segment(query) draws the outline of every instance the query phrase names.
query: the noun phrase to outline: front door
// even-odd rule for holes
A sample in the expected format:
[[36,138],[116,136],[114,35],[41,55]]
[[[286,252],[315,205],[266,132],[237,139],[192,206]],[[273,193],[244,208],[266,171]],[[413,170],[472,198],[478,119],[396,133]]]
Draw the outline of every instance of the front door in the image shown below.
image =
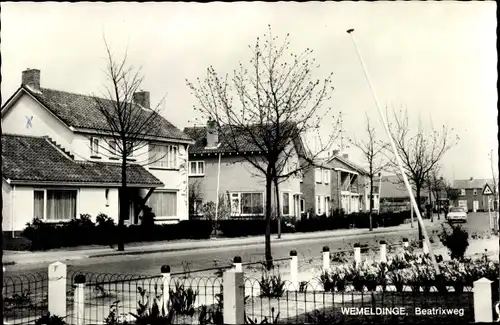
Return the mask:
[[475,200],[474,202],[473,200],[473,212],[477,212],[477,211],[479,208],[479,201]]

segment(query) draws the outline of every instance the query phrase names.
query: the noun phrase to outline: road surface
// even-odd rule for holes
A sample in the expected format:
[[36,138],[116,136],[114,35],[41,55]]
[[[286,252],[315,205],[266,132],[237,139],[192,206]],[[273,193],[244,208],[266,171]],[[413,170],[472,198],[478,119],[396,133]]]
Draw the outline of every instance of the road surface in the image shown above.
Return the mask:
[[[215,263],[220,266],[229,265],[234,256],[241,256],[244,263],[262,261],[264,257],[264,244],[254,244],[246,246],[214,248],[186,251],[156,253],[140,255],[125,255],[67,261],[69,270],[97,273],[120,274],[153,275],[160,274],[161,265],[170,265],[172,273],[182,272],[188,269],[193,270],[215,267]],[[272,254],[275,259],[288,257],[291,250],[297,250],[300,261],[312,259],[320,260],[322,247],[326,245],[330,247],[331,251],[344,249],[357,242],[372,245],[383,239],[392,242],[401,242],[402,238],[416,236],[416,227],[411,230],[388,235],[380,235],[366,234],[362,236],[341,238],[337,237],[332,238],[312,239],[288,242],[281,242],[273,236],[272,241]],[[488,230],[489,224],[488,213],[469,213],[468,221],[464,226],[470,233]],[[8,266],[5,273],[5,277],[47,271],[48,263],[30,264]]]

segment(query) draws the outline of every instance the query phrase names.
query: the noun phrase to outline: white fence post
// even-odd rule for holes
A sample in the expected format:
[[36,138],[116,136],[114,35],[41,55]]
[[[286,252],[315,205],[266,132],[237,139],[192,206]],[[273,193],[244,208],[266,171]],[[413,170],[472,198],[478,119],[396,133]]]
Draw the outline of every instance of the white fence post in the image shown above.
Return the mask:
[[493,312],[492,289],[492,281],[488,279],[483,277],[473,283],[473,292],[474,314],[474,322],[480,322],[489,323],[493,322]]
[[170,270],[170,266],[166,265],[162,265],[164,266],[161,266],[162,282],[163,289],[162,294],[162,306],[165,313],[166,315],[168,312],[169,301],[170,289],[170,283],[171,277]]
[[324,246],[322,250],[323,266],[323,271],[328,272],[330,269],[330,250],[328,246]]
[[408,238],[403,238],[403,248],[405,248],[405,249],[409,247],[409,243]]
[[75,288],[74,293],[74,311],[73,316],[74,314],[73,324],[78,325],[85,325],[85,283],[86,281],[85,276],[80,274],[75,277],[74,284]]
[[245,323],[245,305],[244,301],[245,297],[245,292],[244,273],[234,270],[227,270],[223,275],[223,323],[229,325],[240,325]]
[[240,256],[235,256],[233,260],[233,266],[235,271],[238,272],[243,272],[242,265],[242,260]]
[[361,250],[360,245],[359,243],[355,243],[354,246],[354,258],[356,265],[359,265],[361,262]]
[[51,315],[56,315],[60,317],[66,317],[67,313],[66,306],[67,274],[67,268],[66,264],[60,262],[56,262],[49,265],[48,272],[48,310]]
[[386,243],[383,239],[381,242],[380,240],[380,262],[385,263],[387,262],[387,250]]
[[429,254],[429,248],[426,241],[424,239],[423,244],[423,253],[425,254]]
[[292,290],[295,291],[299,291],[298,270],[298,258],[297,253],[295,250],[291,250],[293,251],[290,251],[290,266],[291,278]]

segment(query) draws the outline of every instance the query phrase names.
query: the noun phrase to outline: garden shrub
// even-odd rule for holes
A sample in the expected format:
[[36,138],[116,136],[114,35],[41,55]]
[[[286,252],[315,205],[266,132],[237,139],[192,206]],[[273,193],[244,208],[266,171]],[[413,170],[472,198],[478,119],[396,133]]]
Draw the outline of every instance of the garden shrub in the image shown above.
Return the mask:
[[36,320],[35,325],[67,325],[67,323],[65,322],[63,317],[60,317],[56,315],[52,315],[49,313],[47,313],[47,314],[43,316]]
[[451,232],[447,230],[445,225],[442,223],[442,231],[439,235],[440,241],[448,248],[450,255],[451,259],[457,259],[462,260],[469,245],[468,239],[469,235],[467,231],[460,226],[451,225]]
[[279,272],[276,274],[268,274],[268,272],[264,272],[261,277],[260,286],[260,297],[273,298],[279,298],[283,296],[286,290],[286,282],[281,279]]

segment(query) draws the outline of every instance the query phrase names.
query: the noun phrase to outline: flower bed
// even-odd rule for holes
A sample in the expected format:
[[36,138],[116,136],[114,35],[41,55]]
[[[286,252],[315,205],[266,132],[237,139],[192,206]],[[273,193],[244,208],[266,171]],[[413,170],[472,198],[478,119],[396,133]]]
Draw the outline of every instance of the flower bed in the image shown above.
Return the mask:
[[385,292],[390,285],[398,292],[403,292],[405,287],[410,287],[413,292],[429,292],[434,289],[443,292],[448,292],[452,287],[454,292],[463,292],[465,288],[473,287],[473,282],[484,277],[498,283],[499,263],[492,261],[485,255],[478,259],[472,259],[441,261],[439,265],[442,277],[441,282],[436,276],[436,272],[428,255],[406,252],[390,257],[386,263],[365,261],[359,264],[354,263],[335,266],[329,271],[325,271],[320,275],[319,280],[323,287],[324,291],[346,291],[347,286],[352,286],[355,291],[376,291],[380,289]]

